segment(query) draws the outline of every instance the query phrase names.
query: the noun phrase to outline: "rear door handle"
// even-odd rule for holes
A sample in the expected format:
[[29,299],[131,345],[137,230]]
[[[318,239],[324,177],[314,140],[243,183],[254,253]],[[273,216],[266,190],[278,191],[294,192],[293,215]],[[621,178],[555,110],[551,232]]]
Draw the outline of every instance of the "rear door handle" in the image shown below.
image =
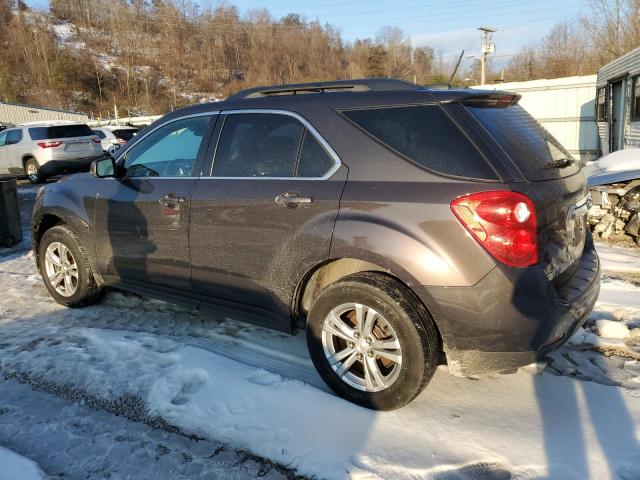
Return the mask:
[[312,197],[306,196],[302,196],[294,192],[285,192],[275,197],[275,203],[281,206],[289,208],[296,208],[304,206],[309,206],[313,201]]
[[177,195],[172,193],[168,193],[162,197],[159,201],[160,204],[166,207],[171,208],[175,208],[179,204],[185,203],[185,198],[177,196]]

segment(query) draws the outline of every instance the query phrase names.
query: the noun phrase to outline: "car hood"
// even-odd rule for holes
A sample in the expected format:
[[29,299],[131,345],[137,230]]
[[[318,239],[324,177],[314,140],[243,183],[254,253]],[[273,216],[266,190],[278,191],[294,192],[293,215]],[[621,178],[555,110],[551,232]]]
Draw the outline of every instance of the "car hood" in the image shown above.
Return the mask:
[[596,161],[586,165],[583,170],[588,179],[588,186],[596,186],[627,181],[640,178],[640,148],[630,148],[617,151],[603,157]]

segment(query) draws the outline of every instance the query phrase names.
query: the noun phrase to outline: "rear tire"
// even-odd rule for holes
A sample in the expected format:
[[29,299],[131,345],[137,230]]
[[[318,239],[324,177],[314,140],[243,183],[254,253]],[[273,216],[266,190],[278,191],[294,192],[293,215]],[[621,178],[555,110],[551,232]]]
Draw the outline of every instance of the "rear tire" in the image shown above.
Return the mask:
[[57,302],[68,307],[82,307],[90,305],[96,302],[101,298],[103,290],[96,281],[85,251],[74,232],[65,225],[58,225],[46,231],[39,244],[39,269],[46,287],[52,297]]
[[41,183],[45,180],[39,171],[40,167],[37,161],[33,157],[26,160],[24,167],[25,174],[29,180],[33,184],[37,184]]
[[432,377],[438,364],[439,344],[438,335],[434,322],[424,306],[411,291],[394,279],[377,273],[365,272],[350,275],[327,287],[320,294],[308,315],[307,334],[307,343],[313,363],[325,382],[340,396],[364,407],[379,410],[392,410],[402,407],[411,401],[421,392]]

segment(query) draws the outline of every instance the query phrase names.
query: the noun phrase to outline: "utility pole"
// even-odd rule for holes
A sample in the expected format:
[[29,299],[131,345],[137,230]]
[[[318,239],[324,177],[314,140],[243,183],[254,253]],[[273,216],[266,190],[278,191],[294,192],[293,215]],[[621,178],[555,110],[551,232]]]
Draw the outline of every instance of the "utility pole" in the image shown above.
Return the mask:
[[489,54],[495,53],[495,45],[490,43],[491,39],[491,33],[493,33],[497,30],[486,27],[479,27],[478,29],[483,32],[482,42],[481,49],[481,83],[483,86],[486,82],[486,60]]

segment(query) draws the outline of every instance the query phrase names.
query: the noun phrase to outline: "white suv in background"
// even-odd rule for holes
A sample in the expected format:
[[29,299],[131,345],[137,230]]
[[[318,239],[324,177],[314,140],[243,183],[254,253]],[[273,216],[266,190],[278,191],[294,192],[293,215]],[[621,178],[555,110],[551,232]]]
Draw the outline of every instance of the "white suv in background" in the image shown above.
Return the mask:
[[83,171],[88,171],[91,161],[104,155],[100,140],[86,124],[53,122],[38,122],[19,125],[0,132],[0,174],[26,175],[32,183],[40,183],[48,177],[59,174]]
[[138,129],[134,127],[117,125],[119,126],[106,126],[95,128],[94,127],[92,132],[100,138],[103,150],[111,154],[113,154],[123,145],[132,139],[137,134]]

